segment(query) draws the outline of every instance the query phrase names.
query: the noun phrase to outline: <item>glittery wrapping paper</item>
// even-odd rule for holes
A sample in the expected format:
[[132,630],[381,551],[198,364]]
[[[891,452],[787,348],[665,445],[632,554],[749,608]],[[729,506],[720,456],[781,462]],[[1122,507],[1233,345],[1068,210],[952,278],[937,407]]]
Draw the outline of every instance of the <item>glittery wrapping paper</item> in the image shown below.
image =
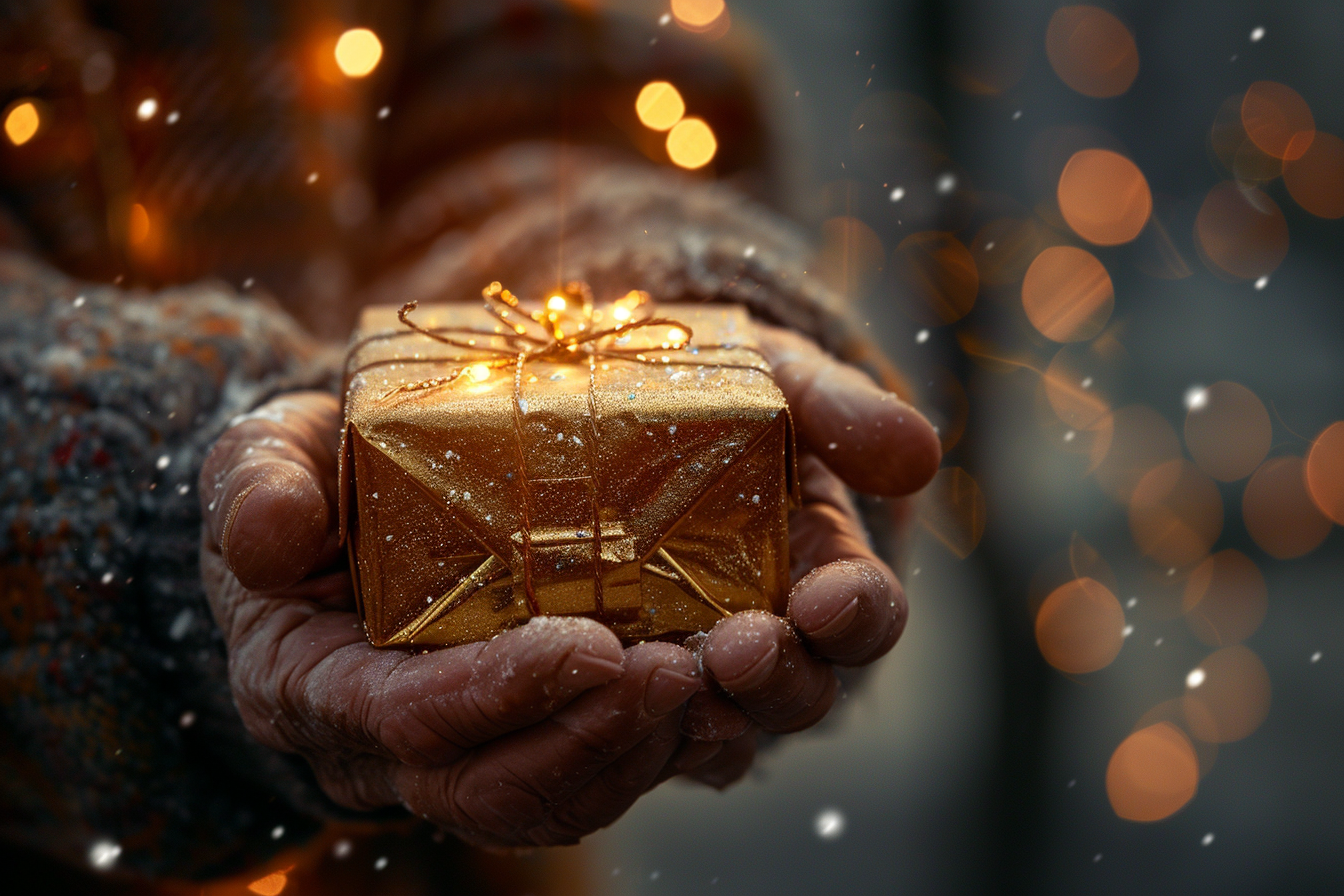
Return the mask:
[[[402,324],[391,306],[365,310],[348,357],[341,479],[341,521],[366,634],[374,645],[450,645],[487,639],[536,615],[582,615],[607,623],[627,644],[646,639],[677,639],[708,628],[725,615],[752,608],[783,612],[789,585],[787,513],[797,493],[792,427],[785,401],[758,350],[748,315],[738,306],[662,305],[656,313],[681,323],[694,335],[683,349],[667,347],[668,327],[637,328],[569,351],[511,362],[504,351],[520,347],[497,316],[481,306],[447,304],[421,307],[414,316],[421,327],[472,342],[474,347],[443,344]],[[589,311],[596,326],[610,319],[611,305]]]

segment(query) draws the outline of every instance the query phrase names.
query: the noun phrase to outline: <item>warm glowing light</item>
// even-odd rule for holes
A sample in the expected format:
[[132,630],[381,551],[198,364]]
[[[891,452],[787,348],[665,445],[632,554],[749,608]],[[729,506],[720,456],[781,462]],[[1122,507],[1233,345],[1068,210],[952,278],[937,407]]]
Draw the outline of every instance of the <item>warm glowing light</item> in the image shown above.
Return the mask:
[[987,515],[985,499],[978,485],[970,474],[960,467],[945,467],[938,472],[925,490],[920,505],[919,519],[923,527],[957,557],[964,559],[974,550],[983,534]]
[[612,309],[612,316],[619,322],[623,323],[629,321],[632,315],[632,311],[624,306],[618,305]]
[[894,275],[906,288],[909,296],[913,301],[906,303],[906,311],[919,323],[935,326],[952,323],[964,317],[974,306],[979,288],[979,276],[973,256],[963,244],[948,232],[927,231],[912,234],[903,239],[893,253],[891,264]]
[[1258,189],[1241,187],[1229,180],[1214,186],[1205,199],[1195,221],[1196,243],[1202,257],[1211,268],[1241,279],[1255,279],[1270,273],[1286,258],[1289,241],[1287,223],[1282,213],[1270,197]]
[[683,99],[677,90],[671,83],[664,81],[654,81],[644,86],[639,93],[635,103],[636,112],[642,124],[653,130],[664,131],[671,128],[681,120],[685,113],[686,107]]
[[1031,264],[1023,278],[1022,293],[1023,307],[1031,323],[1046,337],[1059,342],[1083,341],[1095,337],[1104,327],[1114,307],[1114,289],[1108,273],[1100,261],[1087,251],[1072,246],[1052,246],[1042,251]]
[[667,340],[669,344],[675,347],[685,344],[689,335],[686,330],[679,327],[673,327],[668,329]]
[[1306,479],[1310,496],[1322,513],[1336,523],[1344,525],[1344,421],[1333,423],[1317,436],[1309,452],[1306,463]]
[[4,121],[4,129],[7,137],[13,145],[18,146],[25,144],[35,136],[41,124],[40,114],[35,103],[29,100],[22,100],[11,105],[6,113]]
[[138,104],[136,111],[136,117],[141,121],[148,121],[156,115],[158,110],[158,103],[156,99],[152,97],[147,97]]
[[564,311],[568,305],[565,297],[558,295],[554,295],[548,298],[546,305],[548,310],[556,312]]
[[1117,153],[1104,149],[1084,149],[1074,154],[1065,165],[1058,182],[1057,197],[1061,213],[1071,228],[1081,237],[1095,244],[1108,246],[1126,243],[1136,238],[1147,222],[1152,210],[1151,192],[1143,174],[1132,161]]
[[1109,665],[1118,655],[1123,645],[1124,613],[1118,600],[1110,590],[1094,579],[1085,577],[1072,580],[1051,592],[1038,610],[1035,625],[1036,641],[1043,657],[1052,666],[1066,673],[1079,674],[1097,671]]
[[1306,480],[1306,463],[1299,457],[1275,457],[1262,464],[1247,484],[1243,495],[1242,508],[1243,520],[1252,538],[1263,551],[1278,559],[1289,559],[1305,555],[1318,547],[1330,532],[1331,522],[1320,510],[1308,492]]
[[1257,655],[1245,646],[1235,645],[1216,651],[1199,664],[1204,676],[1196,688],[1188,686],[1182,702],[1188,728],[1193,737],[1211,743],[1226,743],[1242,739],[1254,732],[1268,715],[1271,691],[1268,673]]
[[139,203],[134,203],[130,209],[128,224],[128,238],[131,245],[141,245],[148,239],[151,229],[151,221],[145,206]]
[[691,30],[699,31],[706,30],[716,22],[726,9],[725,0],[671,0],[671,12],[678,24]]
[[1302,157],[1313,142],[1315,135],[1314,119],[1307,103],[1296,91],[1285,85],[1269,81],[1257,81],[1250,86],[1242,100],[1241,113],[1242,123],[1249,138],[1261,151],[1277,159],[1294,160]]
[[1267,612],[1267,587],[1263,576],[1252,560],[1239,551],[1228,549],[1209,556],[1192,571],[1185,584],[1181,607],[1191,630],[1204,643],[1216,646],[1225,646],[1243,641],[1258,629]]
[[1138,73],[1139,61],[1136,43],[1128,28],[1112,14],[1093,6],[1077,5],[1062,7],[1054,13],[1047,28],[1046,39],[1047,56],[1056,74],[1072,89],[1087,96],[1099,98],[1118,96],[1128,90]]
[[482,382],[489,378],[491,373],[490,367],[485,364],[475,364],[468,367],[467,371],[470,378],[476,382]]
[[1283,166],[1284,183],[1293,199],[1305,210],[1316,216],[1329,219],[1344,217],[1344,141],[1331,134],[1318,131],[1310,146],[1300,158],[1286,161]]
[[1185,567],[1200,561],[1212,548],[1223,528],[1223,506],[1221,496],[1214,482],[1195,466],[1183,460],[1170,460],[1156,467],[1143,476],[1136,485],[1130,499],[1129,518],[1131,532],[1140,551],[1164,566]]
[[1117,410],[1110,418],[1114,424],[1113,436],[1109,451],[1095,471],[1098,483],[1106,493],[1119,500],[1128,502],[1136,486],[1146,473],[1158,465],[1181,456],[1180,442],[1175,430],[1165,418],[1149,407],[1137,404]]
[[344,32],[337,41],[335,48],[335,59],[342,73],[351,78],[361,78],[370,74],[377,66],[381,58],[383,50],[381,42],[374,32],[366,28],[354,28]]
[[277,896],[283,892],[288,882],[287,874],[283,872],[275,872],[250,883],[247,888],[251,892],[263,896]]
[[1252,391],[1237,383],[1221,381],[1199,389],[1187,403],[1189,409],[1184,426],[1186,444],[1196,464],[1215,479],[1227,482],[1239,480],[1253,473],[1267,455],[1271,446],[1272,426],[1268,411]]
[[715,156],[717,149],[717,141],[710,126],[700,118],[691,117],[682,119],[669,131],[666,143],[667,152],[674,164],[687,169],[698,169],[709,163]]
[[1195,796],[1199,778],[1199,764],[1194,748],[1183,732],[1169,722],[1159,722],[1132,733],[1117,747],[1110,760],[1106,774],[1106,789],[1112,808],[1119,817],[1132,821],[1153,822],[1169,817],[1187,804]]

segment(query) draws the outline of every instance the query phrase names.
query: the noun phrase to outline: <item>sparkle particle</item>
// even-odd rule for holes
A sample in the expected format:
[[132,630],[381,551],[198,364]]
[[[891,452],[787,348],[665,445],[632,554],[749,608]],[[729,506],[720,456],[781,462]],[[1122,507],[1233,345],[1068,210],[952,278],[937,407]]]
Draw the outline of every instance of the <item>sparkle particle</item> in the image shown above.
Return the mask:
[[122,847],[117,843],[110,840],[101,840],[94,843],[90,848],[88,854],[88,859],[93,868],[100,870],[107,870],[113,867],[122,852]]
[[1251,42],[1259,42],[1265,36],[1266,32],[1265,28],[1257,25],[1250,33],[1249,38]]
[[1206,679],[1206,673],[1202,668],[1196,667],[1186,676],[1186,687],[1192,689],[1197,688],[1203,684]]
[[919,344],[922,344],[928,341],[931,332],[927,329],[923,329],[918,331],[915,337],[915,341]]
[[814,821],[814,829],[818,837],[824,840],[835,840],[843,834],[846,824],[845,816],[838,809],[828,808],[819,812]]
[[1184,393],[1184,403],[1188,410],[1193,411],[1203,410],[1208,405],[1208,395],[1206,387],[1199,385],[1193,385]]

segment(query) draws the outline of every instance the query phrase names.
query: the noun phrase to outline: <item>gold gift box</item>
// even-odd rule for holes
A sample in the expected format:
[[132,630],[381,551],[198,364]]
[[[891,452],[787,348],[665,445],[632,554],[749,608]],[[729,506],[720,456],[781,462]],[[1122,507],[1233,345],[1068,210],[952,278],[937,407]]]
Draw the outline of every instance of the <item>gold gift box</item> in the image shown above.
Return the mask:
[[677,638],[708,629],[726,615],[751,608],[783,612],[789,585],[787,514],[797,492],[791,420],[742,308],[724,305],[659,305],[655,324],[636,294],[612,304],[572,311],[559,295],[540,313],[491,307],[489,290],[486,305],[446,304],[418,308],[413,327],[389,306],[365,310],[348,356],[340,497],[342,537],[347,540],[358,603],[368,638],[375,645],[454,645],[489,638],[538,614],[590,616],[610,626],[625,642]]

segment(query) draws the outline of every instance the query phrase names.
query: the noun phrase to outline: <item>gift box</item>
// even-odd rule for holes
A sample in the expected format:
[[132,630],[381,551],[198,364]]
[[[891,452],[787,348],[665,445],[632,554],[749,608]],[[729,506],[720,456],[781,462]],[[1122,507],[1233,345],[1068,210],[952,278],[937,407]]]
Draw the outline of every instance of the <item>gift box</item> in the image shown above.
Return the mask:
[[754,341],[750,318],[737,305],[655,305],[639,292],[596,306],[584,287],[575,284],[532,309],[493,283],[483,303],[366,308],[348,355],[340,486],[341,532],[347,544],[358,604],[368,638],[374,645],[449,645],[487,639],[538,614],[588,616],[608,625],[627,643],[650,639],[680,639],[746,608],[783,612],[789,585],[787,513],[797,496],[792,427],[786,403]]

